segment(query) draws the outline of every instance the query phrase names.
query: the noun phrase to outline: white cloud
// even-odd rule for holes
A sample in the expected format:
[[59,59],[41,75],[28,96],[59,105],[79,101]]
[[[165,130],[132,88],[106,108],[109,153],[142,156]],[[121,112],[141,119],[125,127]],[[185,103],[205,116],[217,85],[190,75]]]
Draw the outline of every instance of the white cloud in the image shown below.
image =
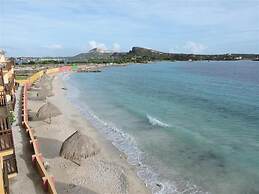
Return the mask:
[[63,45],[59,44],[51,44],[43,47],[45,47],[45,48],[57,50],[59,49],[63,49]]
[[[50,55],[57,51],[61,53],[68,52],[74,53],[76,49],[84,51],[88,49],[88,37],[106,42],[110,42],[110,40],[120,40],[124,48],[137,44],[141,46],[148,45],[160,51],[159,45],[164,49],[170,45],[174,46],[178,44],[179,48],[174,48],[173,52],[187,52],[183,47],[185,43],[181,43],[186,40],[200,40],[209,45],[214,45],[209,48],[210,52],[223,52],[230,49],[234,52],[259,52],[258,41],[258,29],[259,27],[258,16],[259,5],[258,0],[166,0],[159,1],[151,0],[131,0],[129,1],[117,0],[112,1],[102,0],[95,1],[91,0],[79,0],[75,1],[63,0],[14,0],[10,1],[4,1],[5,14],[0,19],[1,27],[4,26],[3,32],[6,35],[4,39],[0,40],[1,44],[6,44],[9,48],[14,44],[18,48],[8,49],[11,55],[22,55],[26,53],[22,48],[25,44],[30,50],[31,54],[42,55],[42,52],[37,45],[41,45]],[[59,49],[62,47],[55,45],[49,47],[53,49],[47,49],[45,45],[49,43],[54,39],[59,40],[61,34],[66,40],[66,49]],[[188,51],[193,50],[197,52],[197,46],[188,44]],[[33,26],[33,31],[27,30]],[[112,44],[106,46],[112,49]],[[199,45],[198,50],[204,50]],[[70,36],[76,32],[77,36]],[[244,28],[248,32],[242,32]],[[85,46],[82,48],[82,42]]]
[[98,42],[94,40],[92,40],[88,42],[88,46],[87,49],[92,49],[96,48],[100,49],[104,51],[108,51],[109,50],[113,52],[119,52],[121,49],[120,44],[115,42],[112,45],[112,47],[107,47],[104,43]]
[[121,45],[117,43],[113,43],[112,47],[112,51],[115,52],[119,52],[121,48],[120,46]]
[[205,51],[207,48],[206,46],[200,43],[195,42],[191,41],[187,41],[189,42],[186,42],[183,48],[185,51],[186,52],[190,53],[199,54]]
[[103,50],[107,50],[106,45],[103,43],[95,42],[97,41],[93,40],[88,42],[88,47],[91,49],[98,48]]

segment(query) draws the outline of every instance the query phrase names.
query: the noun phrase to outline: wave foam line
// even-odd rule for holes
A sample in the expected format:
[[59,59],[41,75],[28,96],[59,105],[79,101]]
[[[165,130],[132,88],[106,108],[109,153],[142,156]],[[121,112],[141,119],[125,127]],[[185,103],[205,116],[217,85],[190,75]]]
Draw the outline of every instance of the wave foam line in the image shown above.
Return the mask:
[[170,127],[170,125],[161,121],[158,119],[147,114],[146,116],[148,120],[149,123],[154,126],[166,127]]
[[[93,126],[99,130],[100,132],[104,134],[104,137],[111,141],[114,146],[120,151],[126,154],[128,163],[135,166],[137,169],[137,174],[140,179],[146,184],[146,186],[150,188],[153,194],[178,194],[183,192],[177,191],[175,184],[166,180],[160,180],[159,175],[153,171],[151,167],[143,163],[144,159],[144,153],[138,147],[136,142],[134,138],[129,135],[122,130],[115,127],[112,123],[108,123],[102,120],[90,110],[88,106],[86,105],[79,104],[77,100],[78,95],[69,95],[68,100],[73,104],[74,104],[81,114],[85,116],[87,120],[89,120]],[[163,126],[170,126],[158,120],[159,122],[155,119],[155,122]],[[195,192],[189,192],[192,193],[197,193]]]

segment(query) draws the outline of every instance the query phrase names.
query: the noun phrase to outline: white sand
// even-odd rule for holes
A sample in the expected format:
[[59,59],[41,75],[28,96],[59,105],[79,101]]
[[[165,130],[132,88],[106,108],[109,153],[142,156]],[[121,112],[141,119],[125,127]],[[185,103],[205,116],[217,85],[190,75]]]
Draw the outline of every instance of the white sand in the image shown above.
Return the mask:
[[[54,96],[46,99],[59,108],[62,113],[63,114],[51,119],[51,125],[48,119],[45,121],[34,121],[29,123],[35,131],[39,141],[41,150],[45,159],[47,162],[48,170],[55,178],[56,186],[58,193],[64,194],[62,193],[92,194],[96,193],[103,194],[122,194],[126,193],[135,194],[145,194],[150,192],[143,183],[137,176],[134,167],[129,165],[126,160],[124,155],[117,150],[112,144],[99,134],[97,130],[90,125],[87,121],[71,103],[67,100],[65,96],[68,91],[62,90],[63,84],[61,78],[55,77],[53,84],[53,90]],[[63,141],[77,130],[80,130],[85,135],[93,139],[100,149],[99,153],[81,161],[81,166],[74,163],[59,156],[59,152]],[[41,101],[37,101],[29,100],[29,108],[33,112],[37,112],[38,108],[45,102]]]

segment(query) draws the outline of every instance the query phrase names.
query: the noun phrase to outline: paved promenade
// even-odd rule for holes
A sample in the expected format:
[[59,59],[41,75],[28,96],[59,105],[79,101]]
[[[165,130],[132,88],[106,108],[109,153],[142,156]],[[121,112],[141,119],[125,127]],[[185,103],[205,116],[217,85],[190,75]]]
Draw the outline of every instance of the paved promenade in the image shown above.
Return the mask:
[[32,163],[31,157],[32,153],[31,148],[29,144],[27,135],[25,133],[24,129],[20,126],[21,122],[21,117],[20,119],[18,115],[22,116],[21,115],[21,106],[20,102],[21,96],[21,87],[17,90],[16,95],[16,105],[15,109],[16,121],[13,125],[13,135],[15,147],[17,163],[18,167],[18,175],[14,178],[10,180],[10,190],[11,194],[45,194],[42,188],[40,178],[35,169],[33,168]]

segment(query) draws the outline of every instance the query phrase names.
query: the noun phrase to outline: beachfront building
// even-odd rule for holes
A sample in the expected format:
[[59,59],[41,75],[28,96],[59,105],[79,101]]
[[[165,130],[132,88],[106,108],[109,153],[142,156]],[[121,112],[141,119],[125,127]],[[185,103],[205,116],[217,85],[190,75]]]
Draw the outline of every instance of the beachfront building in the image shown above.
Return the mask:
[[7,59],[4,52],[0,50],[0,193],[9,194],[9,179],[17,175],[17,169],[13,137],[11,126],[12,114],[13,109],[14,111],[15,99],[15,85],[14,64],[15,64],[13,60]]
[[15,61],[13,60],[7,59],[4,52],[2,51],[0,51],[0,74],[1,78],[0,82],[0,92],[6,91],[5,92],[6,96],[7,104],[9,107],[9,109],[13,111],[14,110],[15,100],[15,78],[14,69]]

